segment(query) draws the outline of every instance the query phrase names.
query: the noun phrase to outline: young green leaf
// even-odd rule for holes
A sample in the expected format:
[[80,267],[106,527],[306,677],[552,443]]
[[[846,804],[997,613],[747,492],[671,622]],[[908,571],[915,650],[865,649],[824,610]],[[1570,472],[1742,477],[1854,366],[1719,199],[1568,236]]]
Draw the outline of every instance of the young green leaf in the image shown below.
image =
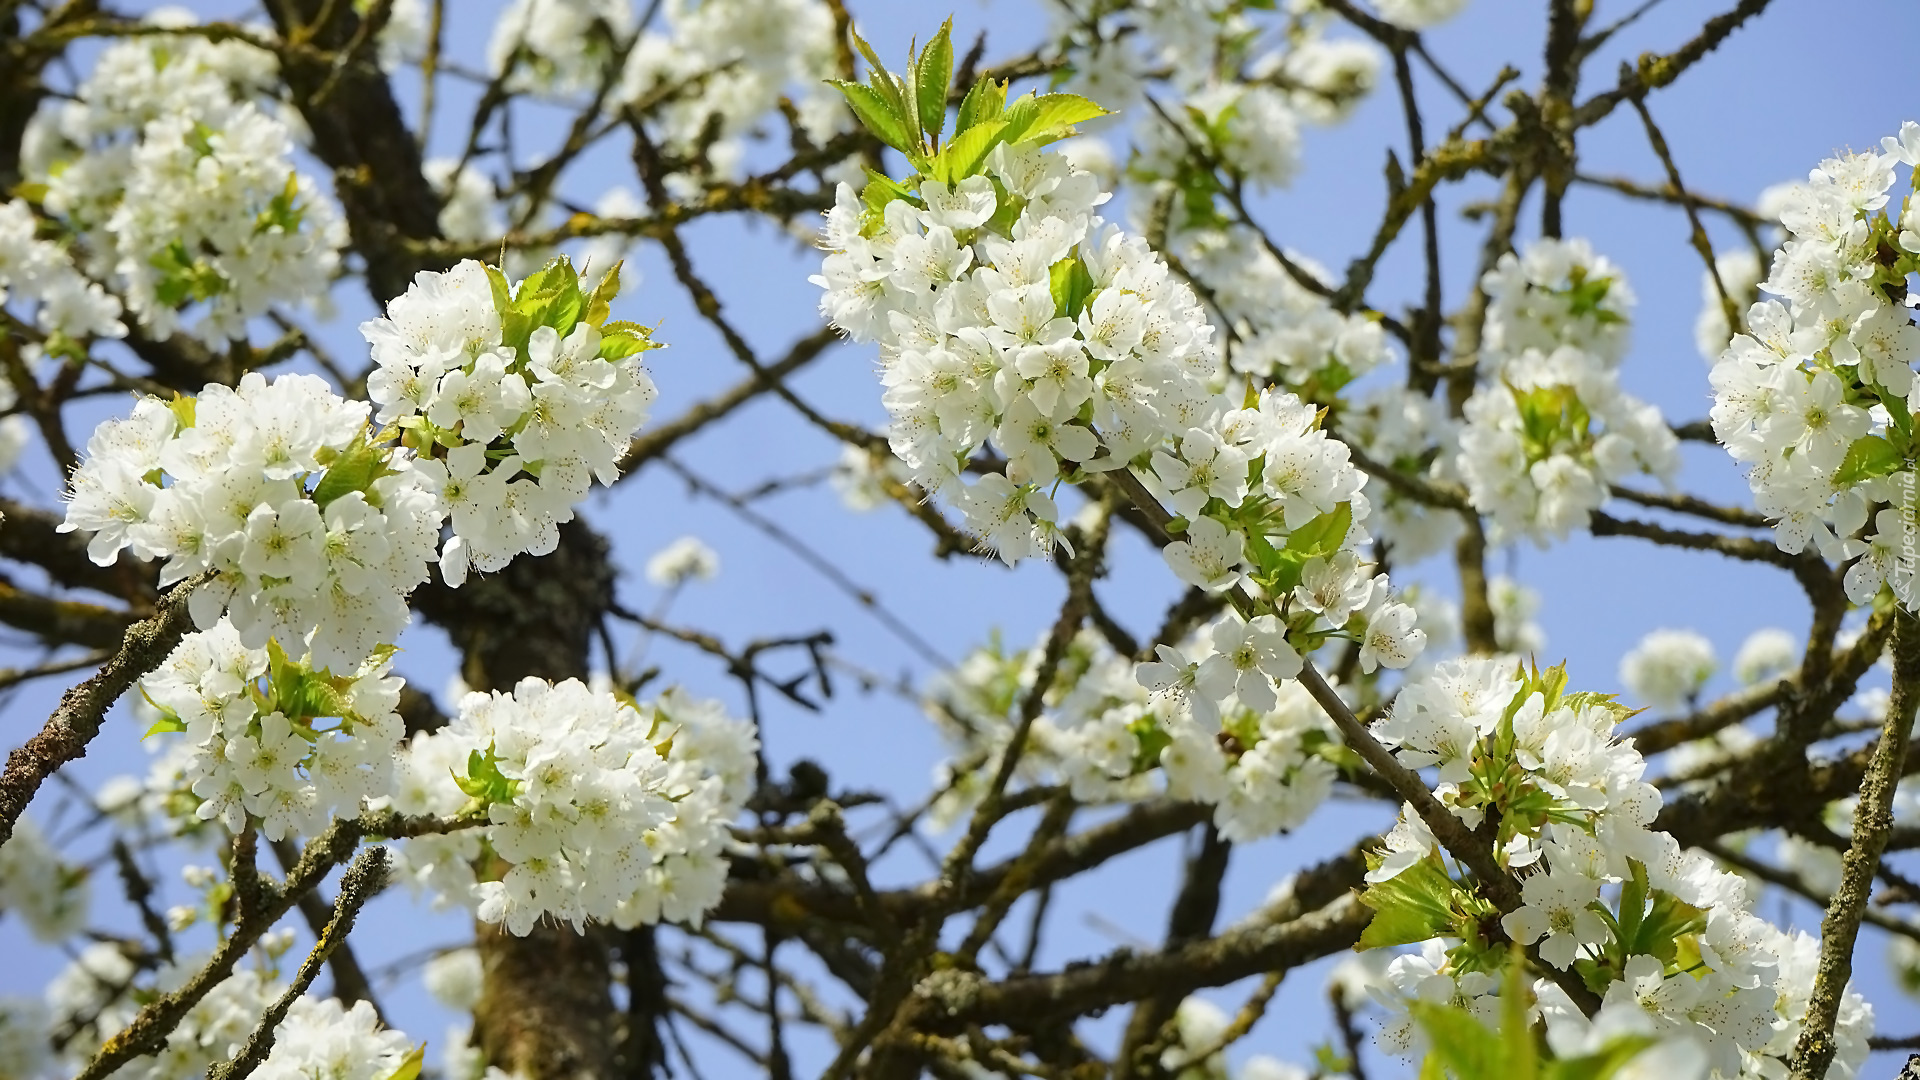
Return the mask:
[[905,187],[882,173],[867,167],[866,172],[868,180],[861,197],[871,213],[883,214],[887,203],[899,200],[915,201],[915,195]]
[[1050,269],[1050,287],[1056,306],[1056,315],[1073,318],[1079,315],[1094,284],[1090,274],[1078,258],[1070,256],[1055,263]]
[[181,718],[168,709],[142,736],[142,741],[156,734],[185,732],[188,727]]
[[933,172],[934,178],[950,184],[980,173],[989,154],[1002,140],[1001,136],[1006,124],[998,118],[974,125],[956,135],[935,160]]
[[857,83],[834,80],[832,84],[842,92],[856,116],[865,128],[887,145],[905,153],[914,149],[905,123],[885,96],[871,87]]
[[425,1042],[414,1047],[393,1071],[382,1080],[417,1080],[421,1073],[424,1058]]
[[1617,1036],[1602,1050],[1594,1054],[1546,1063],[1542,1073],[1543,1080],[1610,1080],[1643,1051],[1655,1044],[1656,1040],[1651,1036],[1631,1034]]
[[1076,133],[1073,125],[1108,114],[1107,110],[1090,100],[1073,94],[1055,93],[1036,97],[1031,95],[1022,98],[1007,110],[1008,128],[1006,140],[1015,145],[1031,143],[1043,145]]
[[393,473],[387,467],[388,451],[369,442],[367,431],[363,430],[329,465],[312,494],[311,499],[323,509],[341,497],[355,491],[367,492],[378,478]]
[[1871,478],[1887,475],[1899,469],[1905,462],[1904,455],[1890,442],[1881,436],[1867,435],[1856,440],[1850,445],[1840,466],[1833,478],[1835,488],[1843,487]]
[[560,256],[551,260],[539,270],[529,275],[520,284],[513,296],[514,305],[523,309],[535,298],[560,293],[570,281],[577,289],[577,275],[566,256]]
[[1000,119],[1005,107],[1006,82],[985,78],[974,81],[963,100],[956,120],[955,131],[956,137],[979,124]]
[[951,37],[951,15],[916,60],[914,73],[916,101],[921,129],[931,143],[937,142],[944,128],[953,60]]
[[1352,525],[1351,503],[1340,503],[1334,510],[1321,514],[1294,531],[1288,538],[1287,548],[1308,558],[1329,556],[1338,551]]
[[1506,966],[1500,995],[1501,1021],[1500,1033],[1503,1050],[1505,1076],[1518,1080],[1535,1080],[1539,1074],[1540,1056],[1529,1014],[1532,997],[1528,985],[1523,950],[1516,944],[1513,948]]
[[908,153],[917,152],[919,139],[919,127],[917,110],[908,96],[910,92],[897,77],[888,70],[871,47],[857,32],[850,29],[851,40],[869,65],[869,85],[890,108],[905,136],[903,145],[896,148]]
[[620,273],[624,261],[616,261],[614,265],[603,275],[587,301],[584,317],[589,324],[597,328],[606,322],[611,313],[610,302],[617,296],[620,286]]
[[616,361],[648,351],[664,347],[651,339],[651,329],[631,322],[617,321],[608,323],[601,327],[601,339],[598,354],[601,359]]
[[1361,950],[1417,943],[1452,932],[1455,919],[1451,897],[1456,887],[1435,857],[1420,860],[1390,879],[1370,885],[1359,900],[1376,913],[1354,948]]
[[1503,1045],[1497,1035],[1471,1013],[1455,1005],[1416,1001],[1411,1004],[1411,1012],[1431,1044],[1429,1062],[1438,1061],[1456,1080],[1478,1080],[1498,1077],[1504,1080],[1533,1080],[1531,1076],[1523,1078],[1508,1071]]
[[197,399],[193,396],[176,391],[173,398],[168,402],[168,409],[174,416],[178,427],[184,429],[194,427],[196,422]]
[[489,264],[484,264],[489,281],[496,309],[503,314],[511,309],[512,304],[510,283],[504,273],[499,267]]

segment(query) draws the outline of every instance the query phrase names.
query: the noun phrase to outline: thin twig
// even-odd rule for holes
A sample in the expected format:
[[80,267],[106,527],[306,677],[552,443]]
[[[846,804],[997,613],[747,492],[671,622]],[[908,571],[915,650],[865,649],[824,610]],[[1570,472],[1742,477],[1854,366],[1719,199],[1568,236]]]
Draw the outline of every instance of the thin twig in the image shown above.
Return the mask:
[[269,1006],[258,1025],[231,1060],[214,1066],[207,1074],[208,1080],[244,1080],[267,1059],[275,1042],[278,1028],[296,1000],[306,992],[331,953],[344,943],[360,910],[385,885],[389,859],[386,847],[376,846],[360,852],[344,876],[332,916],[286,990]]
[[1870,898],[1873,878],[1893,825],[1892,804],[1904,766],[1920,693],[1920,620],[1903,610],[1895,616],[1892,647],[1894,672],[1884,728],[1863,781],[1852,824],[1852,841],[1843,859],[1841,881],[1823,918],[1819,964],[1803,1027],[1791,1060],[1793,1080],[1819,1080],[1826,1075],[1837,1048],[1833,1035],[1840,1002],[1852,972],[1853,953],[1861,921]]

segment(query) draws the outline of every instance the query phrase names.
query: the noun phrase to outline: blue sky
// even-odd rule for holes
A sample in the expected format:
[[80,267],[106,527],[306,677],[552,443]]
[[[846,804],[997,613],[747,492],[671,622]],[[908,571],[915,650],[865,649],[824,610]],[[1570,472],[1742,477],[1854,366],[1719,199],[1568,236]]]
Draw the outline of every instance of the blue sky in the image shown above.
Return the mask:
[[[1870,146],[1920,112],[1907,55],[1920,39],[1920,20],[1902,0],[1782,0],[1679,82],[1649,99],[1690,188],[1740,201],[1805,172],[1832,150]],[[697,534],[717,549],[724,565],[718,581],[690,586],[673,603],[672,618],[733,642],[831,628],[846,659],[885,676],[924,679],[928,665],[843,590],[658,466],[593,497],[583,514],[614,541],[624,603],[650,609],[658,597],[639,571],[648,556],[681,534]],[[1725,659],[1759,626],[1803,628],[1807,611],[1796,586],[1781,572],[1624,541],[1580,537],[1558,547],[1497,552],[1492,561],[1543,593],[1549,659],[1568,659],[1576,685],[1613,691],[1618,657],[1655,626],[1693,627],[1711,638]],[[955,660],[997,628],[1016,644],[1034,640],[1052,622],[1063,588],[1053,568],[934,560],[926,531],[895,507],[852,515],[825,484],[765,498],[756,508],[836,563],[946,656]],[[1703,418],[1710,400],[1705,366],[1691,343],[1702,272],[1679,212],[1580,188],[1566,202],[1565,234],[1584,237],[1625,269],[1640,300],[1623,382],[1677,421]],[[1386,192],[1381,169],[1389,145],[1405,154],[1398,102],[1388,86],[1338,129],[1307,128],[1301,174],[1290,189],[1260,198],[1255,212],[1283,244],[1339,268],[1367,243]],[[941,745],[915,706],[885,693],[860,694],[842,682],[831,707],[816,715],[774,701],[762,735],[775,762],[816,758],[842,786],[887,791],[908,802],[925,793]],[[816,329],[815,253],[765,222],[707,218],[685,230],[697,266],[763,356]],[[1163,842],[1055,895],[1046,965],[1158,939],[1176,877],[1177,842]],[[632,256],[642,279],[624,292],[618,316],[652,324],[672,347],[651,357],[663,419],[746,374],[679,292],[654,246]],[[675,458],[729,491],[831,465],[839,448],[776,401],[762,400],[679,447]],[[1537,86],[1544,26],[1543,4],[1479,0],[1459,19],[1426,35],[1429,49],[1467,88],[1484,87],[1504,62],[1522,70],[1521,86]],[[1241,849],[1226,884],[1222,923],[1250,911],[1282,875],[1389,823],[1384,806],[1332,802],[1303,830]],[[870,349],[838,344],[791,384],[826,414],[878,428],[883,419]],[[1153,550],[1125,533],[1100,598],[1139,635],[1149,631],[1178,589]],[[1332,1032],[1315,970],[1290,974],[1270,1014],[1240,1048],[1306,1060],[1306,1049]],[[463,919],[425,916],[396,892],[380,899],[354,942],[368,968],[464,934]],[[1725,4],[1669,0],[1589,61],[1584,93],[1609,85],[1621,59],[1674,47]],[[1662,177],[1635,114],[1624,109],[1580,136],[1581,160],[1590,171],[1656,182]],[[1025,51],[1046,28],[1044,4],[984,0],[955,7],[957,42],[989,27],[988,58]],[[1444,279],[1449,307],[1465,296],[1481,236],[1458,209],[1491,193],[1484,178],[1443,190]],[[950,9],[933,3],[850,2],[859,25],[885,58],[903,56],[909,36],[929,34]],[[1920,1007],[1889,985],[1877,933],[1863,944],[1859,978],[1890,1034],[1920,1030]],[[739,705],[738,686],[706,656],[657,640],[648,653],[668,679]],[[70,774],[84,786],[145,766],[131,722],[118,717]],[[0,973],[0,992],[36,992],[63,961],[0,918],[0,954],[21,958]],[[1688,443],[1681,488],[1725,502],[1746,502],[1745,483],[1720,451]],[[1416,243],[1402,242],[1383,261],[1369,300],[1394,312],[1422,288]],[[402,674],[437,693],[453,667],[444,637],[418,627],[403,640]],[[447,1017],[408,979],[384,995],[392,1017],[416,1039],[439,1040]],[[0,710],[0,741],[17,742],[44,719],[61,685],[29,686]],[[618,150],[588,155],[566,189],[587,204],[615,184],[636,185]],[[496,3],[460,3],[447,51],[478,67]],[[343,358],[365,356],[354,326],[374,310],[364,294],[347,287],[326,341]],[[443,150],[462,136],[473,88],[446,84],[434,144]],[[1456,122],[1449,97],[1422,74],[1429,133]],[[924,879],[928,865],[909,852],[879,868],[889,882]],[[109,872],[96,885],[101,920],[127,926]],[[35,462],[11,493],[52,490],[48,467]],[[1412,567],[1408,577],[1451,592],[1448,566]],[[1817,928],[1817,912],[1801,904],[1787,909],[1798,926]],[[191,4],[208,17],[238,13],[238,4]],[[1630,5],[1600,0],[1596,20],[1613,18]],[[410,72],[397,81],[409,108],[418,97]],[[1523,236],[1537,232],[1537,203],[1524,218]],[[987,857],[1009,851],[1010,824]],[[1232,1009],[1245,988],[1217,996]],[[1376,1058],[1371,1076],[1394,1075]]]

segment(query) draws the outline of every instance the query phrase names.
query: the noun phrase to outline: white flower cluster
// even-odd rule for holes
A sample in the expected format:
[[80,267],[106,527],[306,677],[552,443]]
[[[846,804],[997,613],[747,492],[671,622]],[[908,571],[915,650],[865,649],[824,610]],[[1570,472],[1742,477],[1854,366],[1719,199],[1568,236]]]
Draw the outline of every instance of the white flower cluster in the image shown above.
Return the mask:
[[[1397,381],[1375,385],[1356,400],[1343,402],[1335,417],[1340,436],[1373,460],[1413,475],[1433,475],[1440,469],[1441,449],[1452,444],[1459,424],[1447,414],[1445,401],[1417,393]],[[1390,487],[1383,487],[1376,512],[1368,521],[1397,564],[1409,565],[1452,546],[1465,527],[1459,514],[1400,494]]]
[[414,1050],[414,1043],[402,1032],[382,1027],[371,1003],[362,999],[347,1008],[338,999],[304,996],[296,1000],[277,1030],[274,1046],[254,1075],[267,1080],[310,1080],[321,1076],[331,1080],[385,1080],[397,1074]]
[[[656,392],[637,356],[653,346],[646,328],[606,320],[618,283],[617,267],[588,295],[561,258],[513,287],[498,272],[471,260],[444,274],[423,273],[383,318],[362,325],[378,368],[368,381],[382,431],[369,430],[369,403],[344,400],[315,376],[245,374],[235,388],[210,384],[198,398],[140,399],[128,418],[106,421],[91,435],[86,458],[70,479],[64,531],[90,531],[89,555],[106,566],[126,547],[143,559],[165,559],[163,585],[209,569],[218,576],[189,600],[197,626],[210,629],[224,610],[247,649],[264,649],[271,638],[321,669],[352,670],[380,645],[395,641],[408,619],[407,597],[438,559],[444,580],[457,588],[471,567],[493,572],[522,552],[548,553],[595,478],[610,484],[631,434],[641,425]],[[440,524],[450,517],[453,535],[438,554]]]
[[1382,18],[1403,28],[1413,30],[1424,29],[1452,19],[1466,7],[1467,0],[1376,0],[1375,6]]
[[[1702,271],[1701,308],[1695,322],[1695,344],[1703,359],[1710,365],[1715,363],[1731,342],[1733,330],[1728,322],[1726,310],[1720,299],[1720,288],[1724,287],[1738,310],[1743,311],[1759,300],[1759,287],[1765,273],[1759,257],[1753,250],[1740,249],[1716,255],[1714,273]],[[1715,285],[1714,274],[1719,277],[1719,286]]]
[[[620,101],[658,103],[648,113],[664,146],[682,151],[699,150],[712,175],[695,178],[676,173],[668,178],[669,189],[684,199],[701,190],[699,180],[723,180],[736,176],[745,165],[749,139],[759,134],[768,114],[787,99],[794,106],[800,132],[818,146],[849,126],[850,115],[827,80],[838,76],[837,32],[832,8],[821,0],[668,0],[661,6],[665,32],[643,31],[629,54],[617,95]],[[858,177],[858,169],[847,169],[847,178]]]
[[393,755],[405,730],[397,712],[402,680],[388,675],[393,648],[382,646],[347,675],[337,677],[288,660],[275,642],[264,648],[248,648],[229,621],[223,618],[209,630],[190,634],[140,686],[145,696],[162,714],[154,731],[179,732],[193,749],[181,763],[181,782],[199,801],[195,812],[200,821],[220,820],[237,833],[252,816],[268,839],[317,834],[331,818],[357,815],[365,802],[387,794]]
[[[1757,509],[1776,521],[1775,540],[1784,551],[1799,552],[1810,544],[1833,562],[1854,561],[1843,582],[1850,600],[1863,603],[1887,584],[1909,609],[1920,603],[1910,564],[1898,557],[1913,525],[1900,508],[1914,481],[1913,364],[1920,359],[1920,329],[1887,291],[1904,289],[1909,273],[1920,266],[1920,201],[1908,196],[1896,221],[1887,210],[1897,165],[1920,165],[1920,124],[1909,122],[1877,152],[1871,150],[1826,160],[1788,194],[1781,219],[1789,238],[1775,254],[1762,290],[1773,297],[1747,310],[1745,333],[1735,336],[1711,372],[1716,399],[1711,414],[1715,434],[1735,460],[1746,466]],[[1873,515],[1875,504],[1893,504]]]
[[367,442],[367,403],[342,399],[315,375],[283,375],[271,380],[251,371],[233,388],[211,383],[197,398],[139,399],[129,417],[106,421],[90,436],[85,459],[70,479],[63,531],[90,531],[89,554],[96,563],[109,566],[124,547],[143,559],[165,559],[163,585],[212,569],[218,576],[189,600],[196,625],[209,630],[224,611],[247,649],[264,649],[271,637],[292,654],[311,652],[314,667],[351,671],[380,644],[394,641],[409,618],[405,596],[427,578],[444,512],[428,475],[407,452],[376,449]]
[[698,537],[689,535],[677,539],[650,558],[645,567],[645,575],[650,582],[663,588],[677,588],[691,580],[709,581],[719,574],[720,562],[718,554]]
[[[1295,680],[1276,683],[1256,665],[1243,671],[1225,650],[1270,647],[1274,658],[1291,653],[1271,629],[1252,631],[1230,615],[1197,633],[1187,650],[1204,667],[1214,715],[1203,722],[1190,710],[1169,708],[1140,685],[1127,658],[1117,656],[1097,635],[1084,631],[1074,639],[1033,726],[1019,776],[1028,783],[1069,783],[1075,798],[1086,802],[1138,800],[1163,787],[1168,796],[1214,806],[1214,822],[1229,841],[1250,841],[1301,825],[1326,798],[1337,773],[1332,758],[1339,742],[1330,722]],[[942,766],[941,786],[952,794],[941,810],[943,819],[977,797],[1011,737],[1023,698],[1030,692],[1042,651],[1038,648],[1005,653],[996,646],[975,650],[928,694],[928,712],[956,744],[957,757]]]
[[514,71],[505,85],[514,92],[545,91],[556,93],[594,92],[607,76],[606,68],[633,33],[634,11],[628,0],[514,0],[500,14],[488,46],[488,66],[496,77],[506,74],[511,63]]
[[[1261,383],[1280,385],[1318,404],[1332,404],[1342,387],[1395,359],[1379,320],[1362,315],[1343,315],[1323,296],[1298,283],[1248,228],[1236,227],[1183,231],[1172,234],[1187,269],[1208,286],[1209,298],[1233,324],[1233,340],[1228,349],[1228,367]],[[1307,257],[1289,253],[1289,259],[1316,280],[1331,286],[1331,275]]]
[[67,252],[59,244],[38,238],[39,222],[27,201],[17,198],[0,205],[0,303],[25,300],[35,302],[34,322],[43,332],[76,340],[90,336],[118,338],[126,335],[120,302],[76,270]]
[[570,263],[561,258],[512,289],[499,271],[469,259],[446,273],[421,272],[405,294],[390,303],[385,317],[361,324],[377,368],[367,381],[377,424],[400,427],[404,443],[420,453],[412,468],[426,479],[451,521],[453,535],[440,553],[441,576],[452,586],[462,584],[470,568],[492,573],[521,553],[546,554],[558,545],[558,526],[570,520],[596,478],[609,485],[617,478],[619,461],[657,394],[638,356],[654,347],[645,328],[607,320],[607,303],[619,285],[617,265],[590,294],[583,293]]
[[[1090,211],[1104,200],[1092,176],[1035,147],[996,147],[983,176],[921,183],[918,199],[889,200],[878,223],[844,186],[826,227],[822,311],[857,340],[879,340],[891,445],[922,487],[960,505],[972,530],[1009,563],[1047,549],[1056,537],[1057,510],[1047,491],[1058,478],[1149,459],[1142,480],[1189,524],[1164,556],[1183,581],[1218,593],[1264,571],[1284,594],[1312,573],[1294,632],[1344,629],[1351,613],[1360,612],[1372,658],[1400,668],[1420,649],[1411,609],[1392,603],[1351,549],[1366,542],[1364,478],[1349,462],[1346,448],[1319,429],[1317,411],[1290,394],[1268,392],[1239,410],[1212,386],[1218,374],[1211,327],[1192,292],[1143,241],[1100,223]],[[961,470],[989,440],[1006,458],[1005,469],[967,485]],[[1286,569],[1263,558],[1311,524],[1323,535]]]
[[666,920],[697,924],[722,895],[728,865],[722,855],[729,828],[751,791],[758,740],[750,723],[728,717],[720,705],[671,691],[654,702],[639,706],[571,679],[554,685],[529,677],[508,694],[469,693],[449,727],[414,739],[396,765],[393,807],[405,813],[449,814],[484,805],[490,823],[482,832],[492,852],[510,865],[500,879],[475,882],[470,864],[477,838],[425,837],[408,842],[406,864],[412,879],[449,899],[471,902],[478,917],[522,936],[546,916],[583,926],[588,919],[626,927]]
[[1533,656],[1545,650],[1547,643],[1545,631],[1534,619],[1542,604],[1538,591],[1506,575],[1497,575],[1488,582],[1488,600],[1494,616],[1495,644],[1500,651],[1517,656]]
[[1482,355],[1482,368],[1493,370],[1530,349],[1546,353],[1570,346],[1586,353],[1601,367],[1611,370],[1623,359],[1629,343],[1630,319],[1636,300],[1622,269],[1579,238],[1564,240],[1539,237],[1522,254],[1505,253],[1481,283],[1489,298]]
[[[1645,1012],[1661,1041],[1692,1041],[1722,1077],[1780,1075],[1803,1018],[1817,960],[1818,940],[1781,931],[1752,914],[1745,881],[1650,827],[1662,804],[1659,790],[1642,779],[1646,761],[1614,729],[1627,710],[1605,695],[1566,692],[1564,670],[1527,671],[1508,658],[1471,658],[1440,664],[1429,679],[1403,688],[1390,715],[1375,724],[1377,735],[1410,767],[1439,766],[1439,798],[1471,829],[1491,818],[1499,826],[1493,853],[1499,865],[1522,873],[1521,906],[1500,919],[1505,932],[1521,944],[1537,944],[1542,961],[1606,984],[1598,1026],[1613,1011]],[[1491,1017],[1498,980],[1474,952],[1487,946],[1434,940],[1389,965],[1384,1004],[1403,1011],[1408,1000],[1457,1000]],[[1371,863],[1369,902],[1377,907],[1426,895],[1442,910],[1463,902],[1430,833],[1408,807]],[[1873,1011],[1851,992],[1841,1008],[1834,1076],[1851,1077],[1865,1058]],[[1557,1024],[1587,1023],[1557,985],[1542,979],[1533,988],[1542,1009]],[[1402,1053],[1414,1048],[1421,1036],[1404,1014],[1383,1031],[1382,1041]],[[1436,939],[1461,937],[1443,920],[1433,925]]]
[[[1379,50],[1357,39],[1327,37],[1324,30],[1339,23],[1317,4],[1290,3],[1282,21],[1272,14],[1274,4],[1237,1],[1117,5],[1071,0],[1057,5],[1056,20],[1059,56],[1065,63],[1067,89],[1147,118],[1136,166],[1144,179],[1169,175],[1157,169],[1176,166],[1187,145],[1156,111],[1137,109],[1149,88],[1167,115],[1179,117],[1187,138],[1211,150],[1243,175],[1266,182],[1283,183],[1299,157],[1298,119],[1327,124],[1341,120],[1376,86],[1383,61]],[[1207,122],[1184,112],[1190,106]]]
[[34,1080],[47,1074],[50,1058],[48,1032],[53,1029],[50,1012],[39,999],[19,995],[0,996],[0,1075],[21,1080]]
[[1615,369],[1626,348],[1633,296],[1620,270],[1581,240],[1540,239],[1521,256],[1506,254],[1482,282],[1490,298],[1481,363],[1486,376],[1465,405],[1465,421],[1450,468],[1466,485],[1474,507],[1492,519],[1494,541],[1525,535],[1542,545],[1583,527],[1608,496],[1610,484],[1641,471],[1668,483],[1678,468],[1677,440],[1657,409],[1622,392]]
[[[63,1050],[83,1063],[109,1035],[124,1030],[138,1013],[140,996],[176,990],[196,972],[206,957],[183,957],[161,968],[150,982],[140,979],[133,964],[113,945],[103,943],[89,947],[47,988],[57,1030],[72,1025],[81,1031]],[[227,1059],[248,1037],[269,1005],[284,988],[256,968],[242,968],[214,986],[167,1036],[165,1047],[155,1055],[135,1059],[114,1075],[134,1080],[190,1080]]]
[[1777,679],[1801,665],[1801,640],[1791,632],[1775,626],[1756,630],[1745,640],[1736,654],[1733,665],[1734,676],[1744,685],[1753,685]]
[[1160,1055],[1160,1067],[1177,1080],[1303,1080],[1322,1075],[1266,1055],[1255,1055],[1234,1066],[1229,1062],[1227,1053],[1219,1048],[1228,1034],[1233,1019],[1218,1006],[1195,995],[1180,1001],[1173,1018],[1172,1043]]
[[[212,344],[246,337],[246,322],[278,303],[315,302],[327,295],[347,238],[344,220],[320,186],[293,166],[296,135],[287,122],[255,100],[277,80],[273,55],[237,40],[213,42],[199,36],[158,34],[121,40],[109,46],[72,98],[48,101],[25,137],[27,172],[44,187],[44,205],[85,239],[89,272],[116,285],[150,336],[165,338],[175,331],[185,306],[205,305],[195,333]],[[177,9],[164,9],[149,18],[157,26],[187,26],[195,17]],[[96,298],[102,326],[112,321]]]
[[51,943],[63,941],[84,929],[89,913],[90,894],[84,869],[64,863],[33,818],[21,816],[11,837],[0,849],[0,915],[10,915],[20,920],[34,940]]
[[1230,172],[1251,182],[1256,190],[1288,185],[1300,167],[1300,139],[1297,116],[1288,93],[1276,86],[1250,81],[1212,82],[1187,96],[1182,110],[1156,110],[1144,122],[1138,134],[1137,157],[1132,165],[1142,177],[1173,178],[1191,170],[1196,150],[1222,163]]
[[1622,657],[1618,673],[1621,684],[1651,707],[1672,711],[1691,702],[1718,668],[1718,659],[1711,641],[1691,630],[1659,629],[1649,633],[1630,651]]
[[[1142,241],[1100,224],[1091,211],[1106,199],[1091,174],[1073,169],[1060,155],[1004,145],[994,150],[986,173],[951,185],[926,180],[917,199],[893,198],[876,222],[849,186],[842,185],[823,234],[822,313],[855,341],[879,341],[891,445],[921,487],[961,506],[975,532],[1009,563],[1047,549],[1052,544],[1057,512],[1045,490],[1062,474],[1098,457],[1115,466],[1212,417],[1217,405],[1207,385],[1217,367],[1209,326],[1193,294]],[[989,440],[1007,457],[1007,469],[968,485],[961,475],[968,458]],[[1075,269],[1080,277],[1078,304],[1064,304],[1067,283]]]
[[[253,1075],[279,1080],[326,1077],[332,1080],[381,1080],[394,1076],[415,1050],[405,1033],[381,1027],[371,1004],[362,1000],[348,1008],[336,999],[305,996],[296,999],[275,1032],[275,1044]],[[38,1031],[39,1053],[21,1062],[35,1066],[4,1074],[26,1080],[46,1076],[48,1032],[69,1028],[79,1033],[62,1051],[83,1063],[106,1034],[121,1031],[133,1020],[143,1000],[177,989],[201,968],[205,956],[184,958],[162,967],[150,983],[140,979],[136,969],[115,944],[90,945],[48,988],[52,1021]],[[252,1033],[268,1006],[287,989],[271,972],[243,967],[212,987],[168,1035],[164,1049],[155,1055],[137,1058],[114,1075],[135,1080],[192,1080],[233,1057]],[[0,1069],[14,1063],[5,1046],[9,1009],[0,1003]],[[266,953],[277,956],[292,944],[291,936],[272,935]]]

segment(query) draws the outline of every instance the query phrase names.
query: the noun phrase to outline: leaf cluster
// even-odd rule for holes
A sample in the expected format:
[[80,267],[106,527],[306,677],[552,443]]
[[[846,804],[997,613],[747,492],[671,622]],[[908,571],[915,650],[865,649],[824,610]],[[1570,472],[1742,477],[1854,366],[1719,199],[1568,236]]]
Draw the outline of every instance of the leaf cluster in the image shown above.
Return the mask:
[[[943,145],[953,71],[950,17],[924,48],[912,49],[904,76],[889,71],[868,44],[855,32],[852,40],[870,67],[867,83],[833,80],[862,125],[883,143],[902,153],[919,176],[950,184],[980,173],[993,150],[1000,146],[1044,145],[1076,133],[1076,125],[1109,114],[1104,108],[1084,97],[1067,93],[1027,94],[1007,104],[1007,82],[984,79],[974,82],[959,105],[952,138]],[[882,181],[880,206],[894,198],[911,198],[917,183],[897,184],[872,172],[869,180]]]

